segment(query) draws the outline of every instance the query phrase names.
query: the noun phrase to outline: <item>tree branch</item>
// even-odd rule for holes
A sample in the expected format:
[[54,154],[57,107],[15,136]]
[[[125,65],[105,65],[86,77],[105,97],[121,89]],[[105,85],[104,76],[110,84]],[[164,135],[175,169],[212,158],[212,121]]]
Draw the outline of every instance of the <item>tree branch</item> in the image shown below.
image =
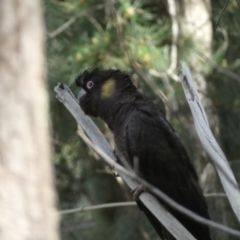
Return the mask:
[[198,135],[202,143],[204,148],[211,158],[216,169],[225,191],[233,210],[239,221],[240,221],[240,204],[239,200],[240,198],[240,194],[237,182],[235,178],[228,162],[222,150],[218,144],[211,131],[207,119],[206,114],[198,96],[198,94],[190,72],[187,67],[183,67],[182,70],[181,79],[186,98],[189,104],[191,110]]
[[[97,9],[101,9],[105,7],[106,5],[106,3],[101,3],[103,4],[97,4],[96,6],[92,7],[89,8],[72,17],[56,29],[50,33],[48,34],[49,38],[54,38],[63,32],[68,28],[74,23],[75,23],[77,19],[85,15],[90,16],[88,13],[93,10]],[[113,1],[113,4],[115,4],[119,2],[119,0],[115,0],[117,1]],[[91,20],[93,20],[92,18]],[[98,29],[99,31],[99,28]]]
[[82,212],[95,210],[107,208],[121,207],[130,206],[137,206],[135,201],[134,203],[133,201],[131,202],[120,202],[112,203],[102,204],[91,206],[87,206],[73,209],[63,210],[59,212],[61,215],[73,213],[77,213]]
[[[131,172],[124,168],[115,161],[115,157],[109,144],[103,135],[90,118],[84,114],[70,90],[66,85],[59,84],[54,90],[57,94],[57,98],[65,105],[75,118],[80,126],[82,127],[82,133],[80,133],[84,141],[89,145],[110,165],[114,167],[125,182],[131,189],[135,189],[141,183],[146,189],[162,199],[170,206],[183,213],[196,221],[200,222],[202,223],[229,233],[236,236],[240,237],[240,232],[236,230],[230,228],[223,225],[204,218],[196,214],[182,206],[167,196],[167,195],[144,180],[140,178],[133,172]],[[170,233],[177,239],[191,240],[196,239],[169,213],[165,209],[153,196],[146,192],[145,192],[140,195],[140,199],[163,225],[167,228]],[[83,135],[84,131],[88,137],[84,133]]]
[[[136,174],[128,171],[116,162],[116,159],[111,148],[111,147],[104,136],[89,117],[84,114],[72,93],[66,85],[60,84],[55,87],[56,96],[60,102],[64,104],[74,117],[77,121],[88,138],[82,134],[82,139],[93,148],[109,165],[114,167],[118,173],[123,179],[130,189],[134,189],[140,184],[132,179],[136,178]],[[166,211],[164,207],[158,203],[158,201],[150,194],[145,192],[140,195],[140,199],[164,226],[164,227],[168,229],[175,238],[179,240],[183,239],[186,240],[196,240],[170,213]]]

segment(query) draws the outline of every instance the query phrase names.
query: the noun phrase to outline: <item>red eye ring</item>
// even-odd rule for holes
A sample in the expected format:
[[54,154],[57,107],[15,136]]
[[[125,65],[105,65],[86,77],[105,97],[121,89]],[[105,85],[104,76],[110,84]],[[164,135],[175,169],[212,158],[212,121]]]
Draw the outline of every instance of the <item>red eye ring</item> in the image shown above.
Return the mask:
[[88,81],[86,85],[87,89],[91,89],[94,85],[94,82],[90,80],[91,81]]

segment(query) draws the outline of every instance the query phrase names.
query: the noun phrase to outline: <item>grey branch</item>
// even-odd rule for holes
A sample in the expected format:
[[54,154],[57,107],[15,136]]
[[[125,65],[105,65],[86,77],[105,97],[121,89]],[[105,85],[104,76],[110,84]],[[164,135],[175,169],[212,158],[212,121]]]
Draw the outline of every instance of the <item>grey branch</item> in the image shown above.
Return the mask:
[[[236,230],[230,228],[218,223],[205,219],[190,211],[174,201],[161,191],[157,189],[142,179],[138,177],[133,173],[124,168],[115,161],[115,157],[109,144],[103,135],[90,118],[86,116],[82,111],[75,98],[72,94],[69,88],[66,85],[60,84],[54,89],[57,94],[57,98],[65,105],[75,118],[83,131],[86,133],[84,134],[80,133],[84,141],[89,145],[109,164],[114,167],[125,182],[131,189],[135,189],[140,183],[157,196],[161,198],[171,206],[190,217],[196,221],[203,223],[229,233],[236,236],[240,237],[240,232]],[[170,213],[166,211],[164,207],[150,194],[145,192],[140,195],[140,199],[156,217],[168,230],[176,239],[180,240],[182,239],[187,240],[191,240],[195,239]]]
[[240,194],[237,182],[234,176],[226,157],[218,144],[211,131],[208,122],[206,114],[198,96],[198,94],[190,72],[187,67],[183,67],[182,72],[181,79],[186,98],[189,104],[193,117],[196,129],[201,142],[204,148],[211,158],[215,167],[217,171],[222,184],[228,198],[233,210],[239,221],[240,221]]
[[[119,165],[119,167],[123,172],[128,171],[118,164],[117,163],[111,147],[104,136],[89,117],[85,115],[78,104],[76,99],[73,95],[69,88],[66,85],[60,84],[55,87],[56,96],[58,100],[62,102],[71,113],[74,117],[85,133],[92,142],[96,149],[102,151],[103,159],[111,159],[107,163],[113,166],[117,169],[118,174],[122,177],[125,182],[131,189],[135,189],[139,184],[130,177],[127,177],[126,174],[120,173],[116,166]],[[145,192],[139,196],[141,200],[148,208],[158,219],[171,233],[175,238],[179,240],[183,239],[188,240],[196,240],[171,214],[165,210],[151,194]],[[113,159],[115,160],[115,163],[110,161]]]
[[92,206],[88,206],[77,208],[65,210],[60,211],[59,213],[62,215],[66,214],[75,213],[83,212],[95,210],[106,208],[124,207],[129,206],[137,206],[136,203],[136,202],[131,201],[133,202],[118,202],[114,203],[102,204]]

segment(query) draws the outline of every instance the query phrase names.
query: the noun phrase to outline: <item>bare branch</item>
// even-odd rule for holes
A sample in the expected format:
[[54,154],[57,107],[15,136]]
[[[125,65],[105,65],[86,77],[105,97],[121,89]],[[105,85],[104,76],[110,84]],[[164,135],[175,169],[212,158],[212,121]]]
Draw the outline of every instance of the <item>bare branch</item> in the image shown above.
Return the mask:
[[79,13],[79,15],[72,17],[66,22],[59,27],[55,30],[48,34],[49,38],[53,38],[55,37],[64,31],[72,25],[79,17],[83,15],[83,14],[80,15]]
[[204,197],[208,198],[209,197],[226,197],[228,196],[224,193],[208,193],[204,194]]
[[[68,28],[74,23],[75,23],[77,19],[85,15],[90,16],[89,13],[91,11],[97,9],[101,9],[105,7],[107,5],[104,3],[102,4],[98,4],[95,6],[87,9],[81,12],[75,16],[72,17],[67,21],[56,29],[50,33],[48,34],[49,38],[53,38],[57,36],[67,29]],[[93,18],[89,18],[90,21],[96,26],[98,30],[102,29],[98,27],[101,26],[98,24],[97,26],[96,22],[92,22],[96,19],[93,20]],[[111,2],[114,4],[115,4],[120,1],[116,0]]]
[[240,221],[240,204],[239,200],[240,198],[240,194],[237,182],[235,178],[228,162],[222,150],[218,144],[211,131],[208,122],[204,109],[201,103],[194,83],[192,79],[190,71],[187,67],[183,67],[182,72],[181,79],[186,98],[188,102],[193,115],[194,121],[199,138],[202,143],[204,148],[211,158],[218,173],[218,174],[233,210]]
[[[110,146],[102,134],[89,117],[85,116],[80,107],[77,103],[70,90],[66,85],[58,85],[55,89],[58,98],[69,110],[73,114],[77,121],[83,128],[89,138],[88,139],[83,133],[82,136],[83,140],[95,150],[105,161],[116,169],[119,174],[124,180],[131,189],[135,189],[141,183],[146,189],[162,199],[170,206],[192,218],[194,220],[229,233],[236,236],[240,237],[240,232],[236,230],[230,228],[223,225],[201,217],[177,203],[161,191],[150,184],[144,180],[140,178],[133,172],[131,172],[124,168],[115,161],[114,162],[115,157],[114,157]],[[171,233],[176,239],[182,239],[186,240],[191,239],[195,239],[170,213],[165,210],[162,206],[153,196],[146,192],[145,192],[140,195],[141,200],[156,217]],[[96,133],[92,129],[97,129]],[[107,142],[106,146],[103,142]],[[88,140],[91,139],[92,141]]]
[[[69,88],[65,85],[60,84],[54,89],[57,94],[57,99],[64,104],[74,117],[83,130],[81,134],[81,132],[79,132],[85,142],[93,148],[109,165],[114,167],[117,171],[119,175],[123,178],[125,182],[131,189],[134,189],[140,184],[133,179],[137,178],[136,174],[127,170],[123,167],[116,163],[115,157],[109,144],[104,136],[89,117],[84,114],[72,93]],[[172,234],[176,239],[195,240],[195,238],[174,218],[171,214],[167,212],[163,206],[159,204],[157,200],[150,194],[145,192],[140,195],[141,200],[156,217]],[[83,134],[83,131],[87,134],[88,138]],[[90,142],[89,137],[91,140]]]
[[101,209],[108,208],[122,207],[131,206],[137,206],[136,202],[132,202],[134,201],[130,202],[119,202],[115,203],[101,204],[92,206],[88,206],[72,209],[67,210],[63,210],[59,212],[61,215],[73,213],[77,213],[89,211]]

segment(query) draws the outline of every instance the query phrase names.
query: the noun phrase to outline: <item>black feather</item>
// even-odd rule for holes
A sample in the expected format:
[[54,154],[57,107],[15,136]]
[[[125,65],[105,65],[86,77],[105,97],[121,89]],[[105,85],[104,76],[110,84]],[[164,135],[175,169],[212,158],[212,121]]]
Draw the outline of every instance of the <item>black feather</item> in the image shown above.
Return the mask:
[[[132,83],[130,77],[125,73],[118,70],[110,70],[102,71],[98,70],[86,71],[76,79],[76,83],[84,88],[84,83],[90,79],[96,83],[96,87],[87,92],[80,100],[80,105],[85,113],[92,116],[100,116],[108,125],[113,132],[117,150],[132,166],[134,157],[137,157],[139,164],[138,172],[140,176],[182,205],[203,217],[209,219],[207,206],[200,187],[198,181],[197,175],[192,165],[185,149],[175,132],[162,113],[153,102],[141,94]],[[191,219],[175,210],[160,199],[158,199],[192,234],[197,240],[210,240],[209,228]],[[140,202],[138,202],[140,209],[144,211],[147,217],[160,236],[170,240],[175,239],[161,224],[147,208]],[[116,91],[110,99],[101,99],[100,87],[103,82],[111,77],[116,81]]]

